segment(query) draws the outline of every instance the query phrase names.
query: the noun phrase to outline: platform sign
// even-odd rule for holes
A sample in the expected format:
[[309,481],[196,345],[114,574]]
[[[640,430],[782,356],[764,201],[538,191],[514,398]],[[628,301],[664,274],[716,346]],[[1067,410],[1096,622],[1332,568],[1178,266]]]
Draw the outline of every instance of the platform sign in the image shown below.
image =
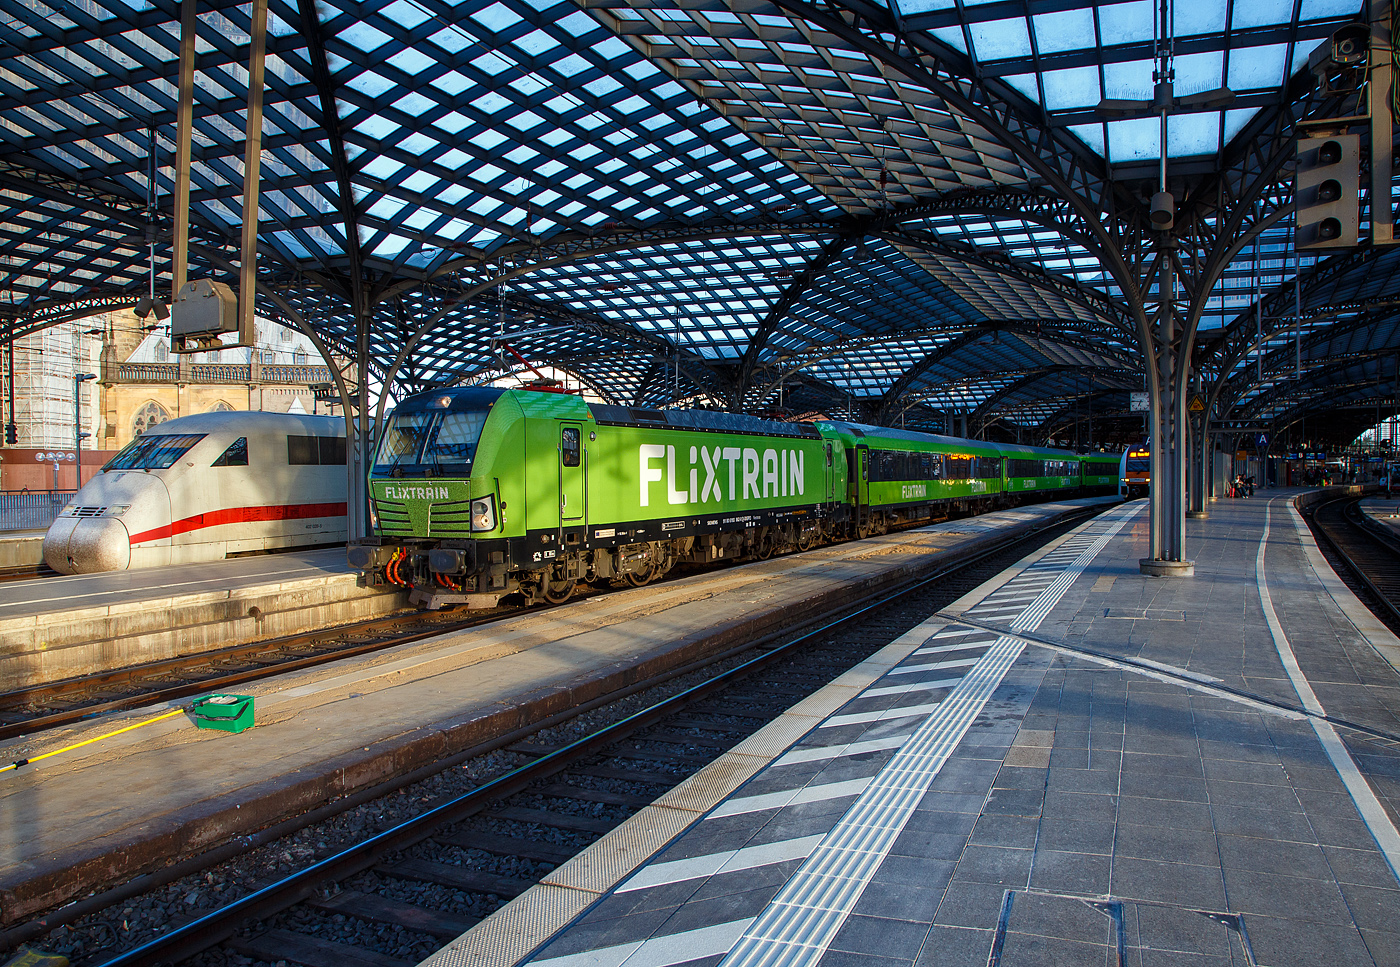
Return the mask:
[[1269,443],[1269,438],[1267,434],[1260,433],[1256,437],[1256,444],[1257,448],[1262,449],[1266,448]]
[[1150,397],[1148,392],[1130,392],[1130,411],[1148,411],[1150,408]]

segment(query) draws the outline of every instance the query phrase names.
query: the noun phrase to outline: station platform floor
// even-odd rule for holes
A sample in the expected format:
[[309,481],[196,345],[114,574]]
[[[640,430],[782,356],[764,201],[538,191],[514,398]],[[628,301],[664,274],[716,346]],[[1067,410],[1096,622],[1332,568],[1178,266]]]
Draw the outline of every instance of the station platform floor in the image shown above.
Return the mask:
[[181,655],[187,655],[386,615],[407,606],[407,596],[394,588],[363,588],[359,574],[348,566],[344,545],[331,548],[298,550],[208,562],[73,575],[48,575],[0,583],[0,691],[9,691]]
[[[195,728],[185,717],[173,717],[5,774],[0,789],[0,927],[329,802],[515,735],[628,687],[658,670],[677,668],[724,651],[926,572],[989,542],[1039,529],[1089,506],[1116,503],[1116,498],[1093,498],[1034,505],[829,547],[536,609],[482,626],[270,678],[240,689],[255,696],[255,728],[235,735]],[[179,706],[156,706],[0,744],[0,763],[11,763],[131,725]],[[133,587],[134,608],[160,608],[158,602],[139,603],[151,587],[151,570],[108,575],[105,593],[119,600],[123,583]],[[288,566],[331,569],[318,552]],[[246,564],[229,560],[219,567],[224,574]]]
[[354,581],[356,575],[347,564],[344,545],[333,548],[242,557],[219,561],[73,575],[57,575],[0,584],[0,619],[33,618],[94,608],[129,607],[135,604],[145,608],[168,606],[176,596],[229,592],[291,581],[322,581],[333,578]]
[[424,962],[424,967],[710,967],[714,966],[1019,967],[1034,965],[1348,965],[1400,965],[1400,645],[1332,575],[1291,501],[1298,491],[1263,490],[1250,499],[1216,502],[1207,519],[1186,522],[1194,578],[1148,578],[1138,570],[1149,540],[1145,500],[1116,507],[974,591],[800,705]]

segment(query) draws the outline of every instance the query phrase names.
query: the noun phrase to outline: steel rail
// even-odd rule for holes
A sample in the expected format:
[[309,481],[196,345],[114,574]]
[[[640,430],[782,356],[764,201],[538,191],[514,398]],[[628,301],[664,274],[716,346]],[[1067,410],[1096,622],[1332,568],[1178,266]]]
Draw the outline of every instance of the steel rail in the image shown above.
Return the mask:
[[[1307,511],[1313,522],[1315,532],[1321,535],[1331,549],[1343,562],[1360,583],[1367,588],[1395,622],[1400,623],[1400,607],[1371,578],[1357,561],[1346,550],[1325,521],[1319,519],[1318,512],[1341,503],[1359,504],[1359,498],[1343,497],[1318,504]],[[1347,523],[1365,533],[1368,539],[1395,553],[1396,548],[1388,541],[1381,538],[1359,523],[1347,519]]]
[[[440,827],[456,823],[484,809],[489,803],[520,791],[532,783],[566,769],[569,764],[659,720],[690,703],[780,659],[813,638],[883,608],[896,599],[915,592],[1035,536],[1045,529],[1095,516],[1102,508],[1097,506],[1066,514],[1025,532],[1004,538],[971,553],[954,557],[931,574],[921,576],[847,606],[840,617],[818,616],[795,638],[775,645],[752,659],[520,767],[454,799],[293,874],[102,963],[99,967],[134,967],[155,962],[177,962],[227,940],[246,920],[267,918],[311,896],[321,882],[344,879],[373,866],[382,856],[414,845],[432,836]],[[793,633],[791,629],[762,637],[744,648],[761,648]]]
[[[30,717],[18,722],[0,724],[0,740],[32,734],[107,713],[219,690],[284,673],[308,668],[490,623],[515,613],[511,611],[442,624],[424,631],[287,658],[274,664],[241,669],[97,703]],[[423,612],[412,612],[388,618],[379,618],[331,628],[157,661],[0,693],[0,711],[105,686],[127,684],[230,660],[237,660],[347,635],[371,633],[423,620]]]

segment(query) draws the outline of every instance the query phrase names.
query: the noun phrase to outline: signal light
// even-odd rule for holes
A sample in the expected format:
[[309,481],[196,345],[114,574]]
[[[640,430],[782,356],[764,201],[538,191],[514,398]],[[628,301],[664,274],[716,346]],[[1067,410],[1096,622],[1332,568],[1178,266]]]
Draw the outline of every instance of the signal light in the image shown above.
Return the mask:
[[1300,138],[1297,143],[1297,162],[1295,186],[1296,221],[1295,246],[1298,250],[1349,247],[1357,244],[1359,229],[1359,196],[1360,162],[1359,136],[1342,134],[1315,138]]
[[7,423],[5,429],[5,440],[7,445],[15,445],[17,442],[17,426],[13,423]]

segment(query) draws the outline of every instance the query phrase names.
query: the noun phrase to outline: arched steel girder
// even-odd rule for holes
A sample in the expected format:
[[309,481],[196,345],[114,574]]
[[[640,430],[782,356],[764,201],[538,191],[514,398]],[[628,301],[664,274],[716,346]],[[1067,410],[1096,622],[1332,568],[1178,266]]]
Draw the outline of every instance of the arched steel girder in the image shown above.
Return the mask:
[[[1305,410],[1320,402],[1314,409],[1325,410],[1332,401],[1345,402],[1348,393],[1363,391],[1374,393],[1377,386],[1377,378],[1364,372],[1365,364],[1376,357],[1391,357],[1393,350],[1380,353],[1356,354],[1332,361],[1308,371],[1304,379],[1288,387],[1295,401],[1287,408]],[[1273,419],[1269,415],[1279,400],[1262,394],[1232,408],[1228,415],[1229,419]]]
[[1114,334],[1119,338],[1130,338],[1137,332],[1132,316],[1117,300],[1098,289],[1068,277],[1049,272],[1035,263],[1010,257],[1002,253],[953,244],[931,233],[885,229],[879,235],[894,244],[916,249],[981,267],[1061,298],[1104,320],[1109,328],[1119,330]]
[[902,209],[892,223],[899,224],[932,217],[974,214],[991,219],[1007,219],[1022,220],[1056,232],[1077,244],[1087,252],[1096,254],[1097,241],[1078,212],[1063,198],[1045,194],[1036,189],[969,188],[945,193],[937,198]]
[[1140,360],[1130,354],[1109,348],[1104,348],[1102,344],[1074,333],[1052,331],[1047,334],[1039,329],[1039,321],[1013,320],[988,324],[969,330],[931,352],[900,376],[884,394],[880,407],[880,414],[896,414],[903,408],[898,405],[901,397],[926,373],[985,336],[999,332],[1017,333],[1108,358],[1120,363],[1124,369],[1134,369],[1140,364]]
[[[615,321],[516,293],[506,297],[506,307],[514,316],[533,314],[537,321],[576,325],[581,328],[595,331],[605,338],[634,349],[644,358],[675,361],[679,356],[682,376],[695,388],[716,398],[725,399],[733,392],[732,384],[709,364],[705,357],[686,349],[677,347],[660,336],[639,331]],[[515,347],[522,354],[544,364],[568,368],[567,362],[572,358],[567,351],[561,354],[541,350],[526,342]],[[501,307],[499,301],[488,304],[473,303],[469,308],[480,308],[478,316],[487,318]],[[505,335],[508,340],[521,334],[507,331]],[[489,341],[491,334],[483,332],[483,341]]]
[[[1357,414],[1347,421],[1348,428],[1343,435],[1325,442],[1336,444],[1348,444],[1362,431],[1376,424],[1376,408],[1378,404],[1381,421],[1400,414],[1400,404],[1394,392],[1378,393],[1374,381],[1345,383],[1338,387],[1318,387],[1305,399],[1301,399],[1284,409],[1275,412],[1267,418],[1271,429],[1271,450],[1282,446],[1284,432],[1303,420],[1305,432],[1314,440],[1322,435],[1317,429],[1318,420],[1326,414],[1332,414],[1327,422],[1334,423],[1342,419],[1338,411],[1353,411]],[[1327,394],[1332,398],[1328,407],[1316,406],[1317,396]],[[1252,415],[1247,419],[1258,419]]]
[[819,253],[806,264],[771,307],[751,338],[741,361],[736,388],[736,403],[748,387],[756,365],[770,337],[797,302],[805,295],[828,268],[850,245],[864,237],[867,227],[863,222],[859,222],[825,244]]
[[1030,117],[1030,102],[1002,82],[984,77],[966,59],[927,34],[904,31],[889,7],[857,0],[832,0],[816,3],[805,0],[771,0],[777,7],[832,34],[863,54],[925,88],[987,132],[1070,206],[1096,244],[1091,246],[1111,276],[1123,286],[1133,314],[1143,311],[1136,277],[1121,251],[1145,230],[1146,211],[1113,233],[1099,216],[1102,211],[1117,216],[1121,205],[1144,209],[1109,178],[1105,162],[1068,134]]
[[[1276,347],[1265,354],[1262,364],[1265,381],[1273,380],[1291,371],[1298,356],[1311,370],[1314,351],[1358,331],[1375,328],[1389,323],[1392,329],[1396,328],[1396,313],[1392,308],[1357,315],[1339,321],[1328,327],[1307,333],[1299,346]],[[1219,398],[1228,401],[1241,399],[1259,383],[1259,366],[1249,364],[1224,382]],[[1390,355],[1400,349],[1400,339],[1394,344],[1377,347],[1359,355],[1365,358]],[[1359,358],[1355,353],[1344,358]]]
[[[1063,406],[1040,423],[1034,430],[1040,440],[1047,440],[1055,436],[1057,430],[1066,426],[1073,426],[1086,420],[1092,420],[1095,416],[1102,417],[1109,416],[1118,417],[1123,415],[1123,411],[1093,413],[1092,408],[1094,400],[1106,399],[1122,394],[1126,387],[1106,388],[1077,395]],[[1077,403],[1089,408],[1089,412],[1085,412]]]
[[4,304],[0,316],[0,323],[6,326],[5,337],[10,339],[11,331],[9,327],[13,323],[13,338],[18,339],[54,325],[104,312],[133,307],[140,300],[142,293],[112,293],[108,294],[78,296],[60,301],[49,302],[31,311],[10,311],[14,307]]
[[[1347,273],[1365,268],[1384,256],[1395,253],[1393,249],[1372,248],[1368,243],[1353,249],[1349,249],[1317,263],[1304,273],[1301,278],[1303,293],[1332,284]],[[1220,361],[1218,372],[1228,373],[1237,365],[1257,339],[1255,306],[1242,310],[1225,329],[1225,337],[1214,351],[1213,358]],[[1259,305],[1264,319],[1266,336],[1292,326],[1292,314],[1295,302],[1295,281],[1290,280],[1275,287],[1260,300]],[[1363,302],[1322,307],[1304,303],[1305,320],[1325,312],[1346,311],[1354,307],[1357,312],[1367,308]],[[1215,369],[1207,359],[1200,362],[1206,369]]]
[[1042,380],[1068,372],[1080,372],[1077,366],[1055,365],[1023,371],[1021,375],[1010,383],[994,392],[985,399],[971,412],[972,422],[979,422],[985,425],[992,411],[1003,401]]

